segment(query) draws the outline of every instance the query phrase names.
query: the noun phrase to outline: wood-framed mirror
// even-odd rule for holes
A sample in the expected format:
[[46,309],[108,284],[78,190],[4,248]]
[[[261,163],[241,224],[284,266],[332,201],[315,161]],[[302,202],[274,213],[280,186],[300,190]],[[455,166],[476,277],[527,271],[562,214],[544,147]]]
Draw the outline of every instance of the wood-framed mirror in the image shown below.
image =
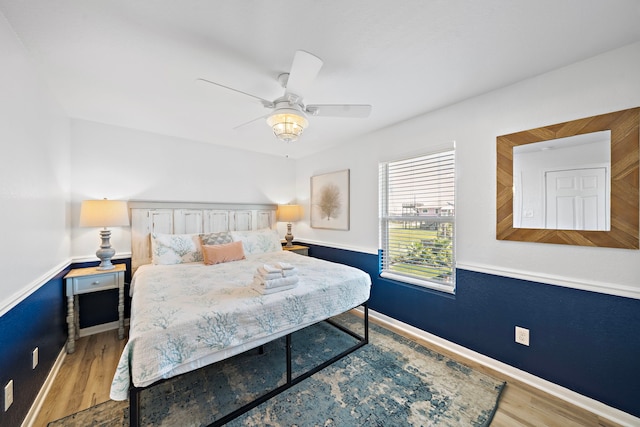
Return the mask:
[[[497,197],[496,201],[497,215],[496,238],[500,240],[508,240],[588,246],[638,249],[640,241],[639,231],[640,209],[639,205],[640,191],[640,107],[594,116],[497,137]],[[601,231],[578,229],[520,228],[514,227],[514,147],[603,131],[610,131],[610,168],[608,168],[607,195],[608,221],[606,230]],[[534,214],[525,210],[525,214]]]

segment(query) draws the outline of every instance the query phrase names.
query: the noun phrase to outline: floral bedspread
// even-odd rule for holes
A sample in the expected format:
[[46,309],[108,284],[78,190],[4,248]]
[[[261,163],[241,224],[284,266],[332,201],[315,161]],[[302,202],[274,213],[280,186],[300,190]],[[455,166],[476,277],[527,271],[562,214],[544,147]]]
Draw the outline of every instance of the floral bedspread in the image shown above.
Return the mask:
[[[122,354],[111,386],[110,397],[114,400],[127,400],[131,369],[134,384],[139,387],[147,386],[162,378],[167,378],[199,368],[242,352],[304,327],[348,310],[365,302],[369,297],[371,280],[368,274],[355,268],[284,251],[248,255],[246,260],[208,266],[201,263],[170,265],[146,265],[139,267],[132,281],[131,289],[132,301],[129,339]],[[279,261],[286,262],[296,267],[299,278],[298,286],[292,289],[263,296],[252,288],[253,276],[259,266]]]

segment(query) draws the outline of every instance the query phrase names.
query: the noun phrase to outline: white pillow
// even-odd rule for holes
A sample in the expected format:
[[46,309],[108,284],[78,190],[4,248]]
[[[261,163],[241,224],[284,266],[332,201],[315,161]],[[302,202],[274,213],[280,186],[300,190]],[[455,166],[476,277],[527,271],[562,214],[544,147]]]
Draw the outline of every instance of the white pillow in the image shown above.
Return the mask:
[[230,233],[234,241],[242,241],[244,251],[246,255],[258,254],[262,253],[278,251],[282,250],[281,240],[276,230],[268,229],[260,229],[262,230],[240,231],[231,231]]
[[153,233],[151,236],[152,256],[152,263],[158,265],[164,265],[203,261],[203,257],[199,234],[157,234]]

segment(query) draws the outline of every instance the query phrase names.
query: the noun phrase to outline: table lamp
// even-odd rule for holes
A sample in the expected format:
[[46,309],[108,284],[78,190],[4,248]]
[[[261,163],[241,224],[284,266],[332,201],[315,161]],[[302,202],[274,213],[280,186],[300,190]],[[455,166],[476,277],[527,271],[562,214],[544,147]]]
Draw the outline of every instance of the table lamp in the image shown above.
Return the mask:
[[277,215],[278,213],[278,220],[282,222],[287,222],[287,233],[285,236],[286,243],[286,247],[290,247],[293,246],[292,243],[294,237],[291,232],[292,228],[292,222],[299,221],[302,217],[302,207],[299,205],[279,205]]
[[100,232],[102,243],[95,255],[101,260],[97,270],[110,270],[116,267],[111,263],[111,259],[115,254],[115,250],[111,247],[110,242],[111,231],[106,227],[123,226],[129,226],[129,219],[126,201],[121,201],[102,199],[104,200],[86,200],[82,202],[80,216],[80,227],[104,227]]

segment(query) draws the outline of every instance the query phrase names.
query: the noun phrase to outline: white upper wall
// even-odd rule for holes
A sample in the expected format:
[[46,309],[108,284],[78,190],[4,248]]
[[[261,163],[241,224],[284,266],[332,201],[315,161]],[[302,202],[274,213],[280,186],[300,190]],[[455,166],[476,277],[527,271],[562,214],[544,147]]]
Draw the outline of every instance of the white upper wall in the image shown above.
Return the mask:
[[[72,140],[71,169],[72,185],[71,198],[72,254],[74,258],[89,256],[97,260],[94,255],[100,244],[99,229],[78,228],[80,202],[86,199],[102,199],[238,203],[290,203],[295,193],[295,167],[292,160],[282,157],[249,152],[236,149],[81,120],[72,120]],[[117,228],[113,227],[111,242],[118,255],[130,253],[131,241],[128,227]]]
[[4,16],[0,13],[0,49],[2,60],[0,71],[0,148],[2,154],[2,165],[0,169],[0,233],[2,240],[0,247],[0,261],[2,276],[0,283],[0,315],[11,308],[14,303],[39,286],[49,275],[58,271],[60,265],[68,262],[70,242],[67,215],[70,161],[69,121],[51,95],[21,43],[17,38]]
[[[640,250],[631,250],[503,241],[496,240],[496,136],[604,113],[640,106],[640,43],[636,43],[590,59],[448,107],[386,129],[337,149],[301,159],[297,163],[297,198],[307,204],[306,219],[294,225],[296,238],[374,252],[378,250],[378,162],[431,152],[435,148],[455,141],[457,174],[456,231],[456,256],[458,267],[501,274],[640,298]],[[335,231],[310,228],[308,211],[310,176],[344,169],[351,169],[351,231]]]
[[[0,48],[3,54],[0,107],[0,142],[6,157],[0,172],[0,223],[3,245],[0,254],[4,275],[0,290],[0,314],[73,258],[93,257],[99,243],[97,230],[77,228],[80,201],[89,198],[223,202],[307,203],[306,219],[294,225],[294,234],[297,238],[375,253],[378,246],[378,162],[424,153],[456,141],[458,174],[457,223],[457,259],[459,267],[539,279],[546,282],[639,296],[640,251],[500,241],[495,240],[495,138],[499,135],[640,105],[640,42],[476,98],[425,115],[329,151],[296,161],[81,120],[68,120],[55,101],[4,16],[0,15]],[[351,169],[351,231],[311,230],[308,219],[309,178],[313,175],[344,169]],[[127,228],[113,230],[112,244],[121,255],[129,252],[130,242]]]

